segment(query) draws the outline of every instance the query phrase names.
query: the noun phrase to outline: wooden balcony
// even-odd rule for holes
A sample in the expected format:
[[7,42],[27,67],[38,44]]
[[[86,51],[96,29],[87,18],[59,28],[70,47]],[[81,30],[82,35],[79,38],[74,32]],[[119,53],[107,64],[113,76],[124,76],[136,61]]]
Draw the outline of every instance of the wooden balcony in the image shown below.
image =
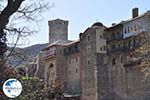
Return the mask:
[[141,45],[139,44],[141,43],[137,43],[130,45],[117,48],[114,48],[110,50],[108,50],[109,53],[118,52],[129,52],[127,51],[132,50]]
[[117,41],[118,40],[122,40],[123,39],[123,35],[121,35],[112,37],[106,41],[108,42],[106,43],[109,43],[116,40]]

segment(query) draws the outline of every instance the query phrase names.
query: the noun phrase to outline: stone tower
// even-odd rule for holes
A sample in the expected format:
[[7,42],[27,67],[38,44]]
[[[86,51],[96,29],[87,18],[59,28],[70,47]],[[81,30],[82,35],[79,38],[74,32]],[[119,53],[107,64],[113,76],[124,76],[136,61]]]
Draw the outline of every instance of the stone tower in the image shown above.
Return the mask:
[[49,43],[52,43],[57,41],[58,40],[68,40],[68,21],[63,20],[59,19],[54,19],[56,20],[52,20],[48,21],[49,27]]

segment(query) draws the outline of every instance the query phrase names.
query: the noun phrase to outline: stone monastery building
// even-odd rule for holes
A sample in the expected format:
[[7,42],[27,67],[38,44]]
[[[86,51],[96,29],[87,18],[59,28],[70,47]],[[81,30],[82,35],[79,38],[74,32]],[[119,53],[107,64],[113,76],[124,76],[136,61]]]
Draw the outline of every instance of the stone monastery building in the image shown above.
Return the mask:
[[60,82],[63,93],[66,100],[150,100],[150,80],[146,79],[142,72],[137,68],[134,67],[140,63],[139,55],[134,52],[134,49],[137,48],[147,41],[150,41],[150,12],[148,11],[140,16],[138,13],[138,8],[134,8],[132,11],[132,18],[126,21],[122,21],[118,24],[114,24],[110,27],[105,27],[102,23],[98,22],[93,24],[92,26],[87,28],[84,32],[79,34],[79,40],[75,41],[68,41],[68,21],[62,20],[61,19],[51,20],[48,22],[49,28],[49,45],[43,49],[42,61],[44,62],[44,68],[45,88],[55,85],[55,82]]

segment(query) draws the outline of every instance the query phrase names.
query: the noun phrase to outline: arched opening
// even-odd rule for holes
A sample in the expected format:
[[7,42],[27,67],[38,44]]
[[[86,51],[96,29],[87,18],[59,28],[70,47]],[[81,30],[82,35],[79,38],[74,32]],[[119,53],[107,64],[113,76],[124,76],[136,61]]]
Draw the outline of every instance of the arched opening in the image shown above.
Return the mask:
[[49,64],[49,69],[55,66],[54,65],[53,63],[52,63]]
[[50,63],[48,67],[47,74],[47,84],[49,87],[50,76],[51,68],[55,66],[54,65],[53,63]]

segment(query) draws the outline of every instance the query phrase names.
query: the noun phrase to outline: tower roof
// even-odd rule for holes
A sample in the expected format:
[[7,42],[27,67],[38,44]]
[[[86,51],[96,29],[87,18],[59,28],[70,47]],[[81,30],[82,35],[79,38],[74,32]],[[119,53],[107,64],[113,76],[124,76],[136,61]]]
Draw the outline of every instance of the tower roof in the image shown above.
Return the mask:
[[104,25],[100,22],[97,22],[93,24],[92,27],[97,26],[102,26]]
[[63,21],[64,23],[64,21],[68,22],[68,20],[65,20],[58,18],[57,19],[49,20],[49,22],[58,21]]

